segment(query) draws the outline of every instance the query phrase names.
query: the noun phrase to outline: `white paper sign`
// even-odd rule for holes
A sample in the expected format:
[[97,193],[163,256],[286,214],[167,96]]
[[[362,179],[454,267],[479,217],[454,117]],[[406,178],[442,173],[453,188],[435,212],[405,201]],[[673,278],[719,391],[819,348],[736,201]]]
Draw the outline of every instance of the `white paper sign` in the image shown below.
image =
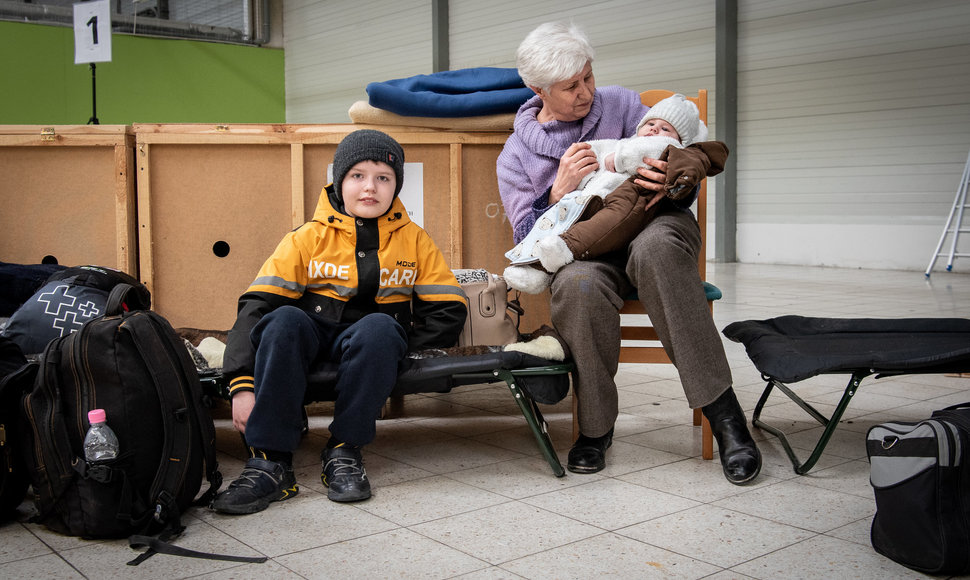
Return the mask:
[[403,186],[399,196],[404,205],[411,220],[419,226],[423,227],[424,207],[423,184],[423,163],[406,163],[404,165],[404,171],[405,177]]
[[73,4],[75,47],[75,64],[79,64],[111,61],[111,25],[110,0],[94,0],[94,1]]
[[[424,206],[423,191],[423,163],[408,163],[407,161],[404,165],[404,183],[399,196],[407,211],[409,218],[419,226],[423,227]],[[328,164],[327,175],[327,180],[329,184],[333,179],[333,164]]]

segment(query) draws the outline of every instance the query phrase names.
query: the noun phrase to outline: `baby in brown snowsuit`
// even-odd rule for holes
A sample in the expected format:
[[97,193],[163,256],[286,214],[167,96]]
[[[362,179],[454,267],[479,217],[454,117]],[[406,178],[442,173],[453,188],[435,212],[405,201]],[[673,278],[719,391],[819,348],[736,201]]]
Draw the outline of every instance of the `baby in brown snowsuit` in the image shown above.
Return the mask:
[[652,193],[634,182],[639,176],[636,171],[646,157],[667,162],[665,196],[676,201],[687,199],[704,177],[716,175],[722,171],[728,155],[727,147],[719,141],[707,141],[707,127],[700,121],[697,107],[682,95],[677,94],[659,102],[651,108],[638,125],[637,136],[618,140],[601,140],[589,142],[601,168],[585,177],[577,190],[566,195],[543,214],[526,238],[506,254],[512,263],[502,275],[511,287],[530,293],[538,293],[548,287],[554,272],[575,259],[592,259],[625,247],[656,214],[658,203],[650,204]]

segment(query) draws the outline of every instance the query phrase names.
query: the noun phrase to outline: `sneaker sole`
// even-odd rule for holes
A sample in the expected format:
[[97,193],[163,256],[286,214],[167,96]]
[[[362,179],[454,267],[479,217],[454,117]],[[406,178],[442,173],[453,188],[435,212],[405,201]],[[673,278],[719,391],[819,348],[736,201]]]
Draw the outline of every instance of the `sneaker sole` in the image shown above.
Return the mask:
[[259,512],[265,510],[268,506],[270,502],[268,501],[259,501],[248,504],[220,506],[213,504],[213,509],[219,513],[231,515],[245,515]]
[[242,504],[236,505],[232,504],[220,506],[217,502],[213,502],[212,509],[220,513],[232,515],[246,515],[260,512],[268,508],[270,503],[279,501],[283,501],[299,494],[299,488],[295,486],[288,490],[284,490],[284,494],[281,497],[269,500],[263,498],[247,504]]
[[335,502],[346,503],[361,501],[368,499],[372,496],[369,490],[362,493],[340,493],[328,488],[328,499]]

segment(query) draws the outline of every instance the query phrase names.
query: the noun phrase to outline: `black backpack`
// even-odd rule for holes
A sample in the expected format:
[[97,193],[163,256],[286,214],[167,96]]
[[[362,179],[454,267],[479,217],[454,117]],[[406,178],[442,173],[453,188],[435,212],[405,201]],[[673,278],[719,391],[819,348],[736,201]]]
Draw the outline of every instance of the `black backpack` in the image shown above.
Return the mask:
[[[197,372],[181,339],[163,317],[149,310],[118,312],[127,288],[120,285],[109,298],[108,315],[87,322],[77,332],[50,341],[39,360],[18,372],[17,380],[26,387],[21,400],[23,448],[38,513],[35,520],[58,532],[90,538],[107,538],[164,532],[167,539],[182,532],[180,514],[195,501],[204,475],[211,485],[197,503],[206,503],[222,483],[215,456],[215,429],[203,398]],[[82,441],[89,427],[87,412],[95,408],[106,409],[108,424],[120,440],[119,458],[103,464],[88,464],[84,458]]]
[[0,336],[0,521],[7,519],[22,502],[25,497],[29,483],[19,450],[18,427],[18,394],[14,388],[8,388],[8,378],[27,365],[27,360],[17,344],[5,337]]
[[52,274],[12,315],[0,334],[16,342],[24,353],[30,355],[39,354],[52,339],[76,332],[85,322],[105,315],[108,297],[113,288],[124,283],[133,288],[127,294],[125,308],[131,310],[150,308],[151,295],[146,286],[125,272],[101,266],[86,265],[63,269]]
[[871,543],[877,552],[909,568],[929,574],[970,574],[970,403],[950,407],[933,413],[930,419],[917,422],[891,422],[873,426],[867,433],[867,451],[871,466],[870,482],[873,488],[877,510],[871,526]]

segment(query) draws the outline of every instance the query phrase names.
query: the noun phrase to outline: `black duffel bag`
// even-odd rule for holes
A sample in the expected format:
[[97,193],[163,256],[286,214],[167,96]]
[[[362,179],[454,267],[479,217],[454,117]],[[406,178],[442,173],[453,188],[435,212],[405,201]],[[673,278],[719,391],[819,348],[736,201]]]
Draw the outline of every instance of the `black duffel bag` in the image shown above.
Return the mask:
[[890,422],[874,426],[867,432],[867,451],[871,466],[870,477],[877,508],[871,527],[871,543],[877,552],[911,569],[930,574],[970,574],[970,402],[934,412],[930,419],[917,422]]

